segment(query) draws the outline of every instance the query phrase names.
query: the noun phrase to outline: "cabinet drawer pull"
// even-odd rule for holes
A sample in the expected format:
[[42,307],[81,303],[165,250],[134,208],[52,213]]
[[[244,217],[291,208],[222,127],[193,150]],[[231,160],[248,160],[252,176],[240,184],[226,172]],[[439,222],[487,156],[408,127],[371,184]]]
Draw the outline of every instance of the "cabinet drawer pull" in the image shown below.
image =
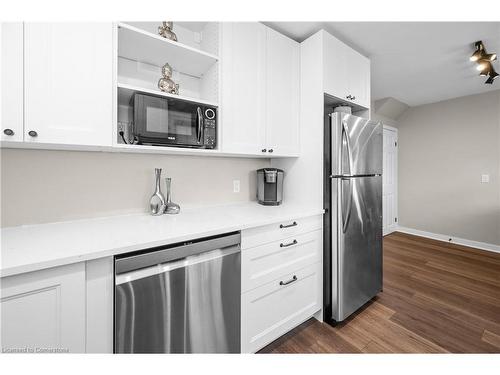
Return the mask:
[[14,131],[11,129],[8,128],[3,131],[5,135],[9,136],[13,136],[14,135]]
[[267,152],[267,149],[262,149],[261,152],[263,153]]
[[30,130],[28,133],[29,136],[33,137],[37,137],[38,135],[36,131]]
[[280,247],[284,248],[282,247],[288,247],[294,245],[296,245],[298,243],[297,240],[294,239],[291,243],[285,244],[281,243],[280,246]]
[[296,221],[295,220],[292,224],[284,225],[285,224],[280,224],[280,228],[283,229],[283,228],[287,228],[291,227],[296,226],[298,225]]
[[297,281],[297,277],[295,274],[290,280],[286,281],[280,281],[279,285],[283,286],[286,285],[290,284],[296,281]]

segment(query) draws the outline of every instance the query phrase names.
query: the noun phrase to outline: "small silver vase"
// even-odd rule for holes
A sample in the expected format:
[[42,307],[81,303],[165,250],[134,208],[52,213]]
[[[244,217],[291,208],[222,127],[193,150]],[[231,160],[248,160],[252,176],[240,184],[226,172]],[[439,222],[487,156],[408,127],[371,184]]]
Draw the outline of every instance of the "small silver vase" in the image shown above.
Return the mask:
[[165,210],[166,206],[166,201],[164,195],[162,194],[160,184],[161,180],[161,176],[162,168],[155,168],[155,190],[150,200],[150,211],[153,216],[158,216],[163,214]]
[[177,204],[171,201],[171,178],[167,178],[165,179],[166,183],[167,195],[165,209],[164,213],[168,214],[178,214],[180,211],[180,206]]

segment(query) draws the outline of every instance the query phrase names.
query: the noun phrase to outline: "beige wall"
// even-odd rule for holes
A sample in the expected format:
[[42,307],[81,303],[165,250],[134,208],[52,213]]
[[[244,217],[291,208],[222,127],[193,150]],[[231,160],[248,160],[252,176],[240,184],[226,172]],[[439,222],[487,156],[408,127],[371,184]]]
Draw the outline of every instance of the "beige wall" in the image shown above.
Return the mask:
[[[463,97],[441,102],[411,108],[398,120],[399,138],[399,224],[405,227],[477,241],[500,245],[500,90],[489,93]],[[481,183],[481,174],[490,174],[490,183]]]
[[[163,167],[163,177],[168,176],[173,178],[173,200],[183,207],[226,203],[255,200],[255,170],[269,165],[269,159],[175,156],[163,155],[91,152],[56,151],[1,149],[1,212],[2,226],[8,226],[49,222],[127,213],[146,212],[154,184],[154,167]],[[241,180],[241,193],[233,193],[233,180]],[[162,186],[164,192],[164,180]]]

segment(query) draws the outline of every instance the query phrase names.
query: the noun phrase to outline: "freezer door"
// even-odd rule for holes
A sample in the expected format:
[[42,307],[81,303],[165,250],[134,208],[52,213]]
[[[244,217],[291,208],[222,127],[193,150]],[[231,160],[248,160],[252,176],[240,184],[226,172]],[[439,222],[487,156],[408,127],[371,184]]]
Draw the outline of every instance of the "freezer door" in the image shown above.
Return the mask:
[[383,144],[382,125],[379,123],[348,114],[335,113],[331,115],[332,151],[332,175],[361,175],[382,174],[382,148]]
[[337,207],[337,246],[332,246],[332,278],[332,318],[337,321],[342,321],[377,294],[382,288],[382,177],[377,175],[372,177],[338,178],[332,180],[332,187],[336,185],[336,194],[332,194],[332,198],[337,201],[332,203],[332,207]]

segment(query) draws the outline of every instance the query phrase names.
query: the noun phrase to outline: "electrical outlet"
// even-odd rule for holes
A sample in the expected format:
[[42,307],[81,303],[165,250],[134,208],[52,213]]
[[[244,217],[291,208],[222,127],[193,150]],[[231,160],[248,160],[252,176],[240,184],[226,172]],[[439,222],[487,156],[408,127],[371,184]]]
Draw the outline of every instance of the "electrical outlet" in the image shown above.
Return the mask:
[[484,174],[482,175],[481,176],[481,183],[489,183],[489,174]]
[[240,180],[233,180],[233,192],[235,193],[239,193],[240,191]]

